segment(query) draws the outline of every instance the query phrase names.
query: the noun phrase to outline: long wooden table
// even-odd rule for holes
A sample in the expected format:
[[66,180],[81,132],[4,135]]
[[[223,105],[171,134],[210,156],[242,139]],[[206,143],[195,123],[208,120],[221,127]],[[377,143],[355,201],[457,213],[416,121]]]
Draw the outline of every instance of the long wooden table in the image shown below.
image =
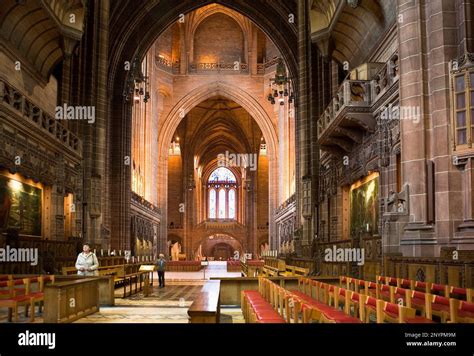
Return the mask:
[[220,315],[220,280],[211,280],[207,281],[190,307],[187,314],[190,316],[190,323],[219,323]]
[[99,311],[99,278],[81,278],[66,281],[62,281],[49,285],[45,285],[44,323],[69,323],[88,315]]

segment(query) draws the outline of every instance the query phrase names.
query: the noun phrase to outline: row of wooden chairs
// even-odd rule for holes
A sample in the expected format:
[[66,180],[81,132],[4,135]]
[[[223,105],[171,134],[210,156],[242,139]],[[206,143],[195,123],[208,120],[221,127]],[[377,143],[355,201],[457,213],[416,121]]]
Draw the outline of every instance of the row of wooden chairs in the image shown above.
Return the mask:
[[[376,276],[376,283],[408,289],[443,296],[449,298],[453,298],[466,301],[472,303],[474,302],[474,289],[470,288],[464,288],[447,285],[428,282],[417,281],[408,279],[384,276]],[[352,277],[340,276],[340,286],[346,285],[345,286],[350,289],[350,286],[353,282],[358,280]]]
[[34,323],[35,317],[35,305],[39,303],[39,310],[41,313],[44,302],[44,286],[48,283],[54,283],[54,275],[37,276],[17,279],[10,275],[6,277],[2,275],[2,280],[0,280],[0,308],[8,308],[8,321],[18,321],[18,308],[22,305],[25,309],[25,317],[28,317],[29,308],[31,309],[30,316],[30,321]]
[[[374,318],[377,323],[389,322],[394,323],[433,323],[429,319],[416,315],[416,309],[385,301],[372,296],[321,282],[305,278],[300,279],[299,288],[302,292],[311,296],[316,295],[323,295],[329,305],[333,305],[337,310],[342,309],[346,315],[355,318],[364,323],[370,323]],[[342,322],[336,320],[333,322]]]
[[259,277],[259,283],[258,290],[245,290],[241,292],[241,308],[244,318],[247,323],[285,323],[285,320],[275,308],[271,301],[272,301],[263,277]]
[[[424,292],[414,289],[408,289],[393,285],[372,282],[346,277],[340,279],[340,285],[345,285],[348,289],[353,291],[375,299],[413,309],[419,312],[420,315],[428,320],[432,320],[434,316],[438,317],[442,323],[451,322],[474,322],[474,303],[465,300],[461,300],[454,298],[450,298],[440,295]],[[376,302],[372,306],[373,311],[376,311]]]

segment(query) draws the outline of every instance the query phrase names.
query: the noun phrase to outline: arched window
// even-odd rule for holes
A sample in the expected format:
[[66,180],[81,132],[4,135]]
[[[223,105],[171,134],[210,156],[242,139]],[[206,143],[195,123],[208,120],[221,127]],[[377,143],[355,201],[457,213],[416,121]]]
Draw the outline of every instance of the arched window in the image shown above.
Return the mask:
[[224,167],[219,167],[210,174],[207,185],[208,191],[208,200],[209,204],[208,211],[208,219],[236,219],[237,213],[237,181],[235,176],[232,171]]
[[216,218],[216,193],[215,189],[211,189],[209,193],[209,218]]
[[235,190],[233,189],[231,189],[228,194],[228,217],[231,219],[235,219]]
[[223,167],[219,167],[211,173],[209,180],[209,182],[224,182],[235,183],[236,181],[235,175],[227,168]]
[[219,192],[219,199],[218,206],[219,204],[218,213],[218,217],[221,218],[226,218],[226,191],[223,189],[222,188]]

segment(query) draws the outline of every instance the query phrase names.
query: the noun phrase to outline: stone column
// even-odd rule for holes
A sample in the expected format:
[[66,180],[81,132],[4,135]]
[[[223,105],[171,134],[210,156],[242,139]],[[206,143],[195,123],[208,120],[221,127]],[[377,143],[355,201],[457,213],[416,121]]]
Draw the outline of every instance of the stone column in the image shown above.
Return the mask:
[[409,184],[410,192],[409,212],[410,221],[405,227],[401,242],[401,250],[405,255],[424,256],[422,255],[439,256],[441,244],[449,243],[453,235],[453,222],[462,214],[459,203],[462,199],[456,183],[460,173],[453,167],[450,149],[450,114],[449,61],[457,56],[456,33],[455,2],[438,0],[428,1],[416,1],[398,0],[399,20],[400,96],[400,123],[402,147],[401,152],[403,180]]
[[312,204],[305,209],[304,203],[309,197],[312,201],[311,193],[312,189],[311,164],[311,115],[310,100],[311,52],[310,35],[309,12],[310,7],[308,0],[298,0],[298,63],[299,67],[298,74],[297,111],[296,137],[297,175],[296,189],[297,219],[297,226],[300,230],[300,235],[301,241],[296,241],[295,248],[298,255],[302,254],[301,246],[309,245],[312,234],[311,214]]
[[428,243],[433,244],[433,226],[428,223],[427,214],[427,175],[426,168],[427,162],[426,158],[428,149],[427,144],[427,136],[426,119],[429,111],[425,97],[426,89],[424,84],[426,80],[426,59],[425,55],[427,40],[425,29],[424,6],[418,1],[398,0],[399,20],[398,24],[399,36],[400,80],[400,108],[414,108],[419,110],[420,116],[419,122],[412,120],[401,120],[400,125],[402,146],[402,168],[404,181],[409,184],[411,193],[409,207],[410,223],[406,225],[402,243],[406,245],[406,253],[414,255],[413,247],[422,243]]

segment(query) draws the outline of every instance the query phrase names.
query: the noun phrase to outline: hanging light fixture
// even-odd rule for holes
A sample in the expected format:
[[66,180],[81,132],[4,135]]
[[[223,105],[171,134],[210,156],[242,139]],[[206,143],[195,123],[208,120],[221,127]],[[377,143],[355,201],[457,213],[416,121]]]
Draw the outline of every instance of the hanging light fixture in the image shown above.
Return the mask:
[[124,91],[125,100],[129,101],[132,97],[135,102],[142,100],[146,104],[150,98],[149,85],[149,80],[148,76],[144,75],[142,71],[143,66],[145,71],[147,66],[146,61],[141,63],[138,58],[135,58],[133,62],[129,77],[128,78],[126,88]]
[[283,106],[285,103],[285,98],[288,97],[288,103],[290,104],[294,101],[294,96],[292,88],[290,79],[287,75],[286,69],[283,60],[279,57],[277,64],[276,70],[275,77],[270,79],[270,85],[269,83],[270,90],[267,99],[273,106],[278,99],[279,104]]
[[188,180],[188,190],[191,191],[195,189],[196,185],[195,186],[195,181],[193,175],[194,174],[190,174]]

